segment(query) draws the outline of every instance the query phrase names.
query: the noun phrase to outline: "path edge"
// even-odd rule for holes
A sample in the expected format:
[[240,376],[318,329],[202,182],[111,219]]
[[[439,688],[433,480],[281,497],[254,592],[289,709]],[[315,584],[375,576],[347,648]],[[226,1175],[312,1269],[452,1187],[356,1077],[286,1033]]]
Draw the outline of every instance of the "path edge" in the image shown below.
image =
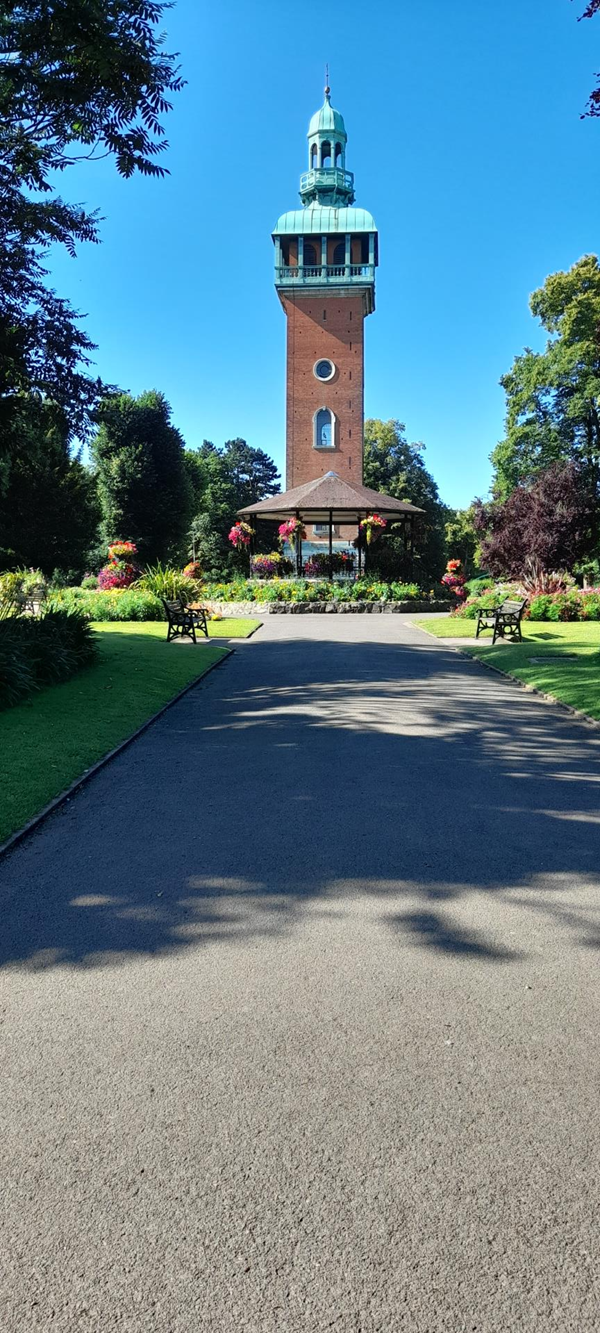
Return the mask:
[[519,679],[510,673],[474,654],[469,653],[468,649],[454,646],[454,650],[464,657],[501,676],[505,680],[509,681],[527,693],[535,696],[541,701],[553,705],[563,712],[587,725],[600,729],[600,720],[592,717],[582,710],[565,703],[552,694],[541,690]]
[[[552,694],[541,690],[521,680],[510,673],[478,656],[469,652],[468,648],[446,642],[445,646],[447,651],[452,651],[496,674],[529,694],[536,696],[539,700],[552,705],[588,726],[600,729],[600,720],[592,717],[583,711],[565,703]],[[417,624],[412,624],[413,628],[427,635],[442,647],[445,641],[439,638],[423,627]]]
[[71,798],[74,793],[117,757],[173,706],[198,685],[214,670],[223,664],[227,658],[234,653],[235,649],[223,647],[222,657],[207,667],[202,673],[189,683],[143,723],[129,736],[108,752],[48,803],[34,816],[0,845],[0,859],[9,853],[53,813]]

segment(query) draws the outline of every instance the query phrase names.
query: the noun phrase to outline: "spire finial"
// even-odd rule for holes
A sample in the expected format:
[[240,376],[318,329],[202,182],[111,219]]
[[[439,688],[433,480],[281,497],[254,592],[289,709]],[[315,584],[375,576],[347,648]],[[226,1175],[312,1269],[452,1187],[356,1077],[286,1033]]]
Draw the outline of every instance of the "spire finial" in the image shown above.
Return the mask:
[[325,96],[328,100],[330,94],[329,77],[329,67],[327,62],[325,69],[325,86],[324,90]]

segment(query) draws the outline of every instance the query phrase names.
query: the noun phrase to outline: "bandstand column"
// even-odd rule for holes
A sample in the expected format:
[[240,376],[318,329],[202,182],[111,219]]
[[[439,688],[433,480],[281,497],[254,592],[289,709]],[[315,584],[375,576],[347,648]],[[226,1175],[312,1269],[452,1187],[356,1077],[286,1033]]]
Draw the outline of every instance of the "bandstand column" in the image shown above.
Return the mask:
[[[296,574],[299,579],[302,575],[302,539],[298,531],[296,542]],[[301,521],[301,516],[299,511],[296,511],[296,515],[297,520]]]

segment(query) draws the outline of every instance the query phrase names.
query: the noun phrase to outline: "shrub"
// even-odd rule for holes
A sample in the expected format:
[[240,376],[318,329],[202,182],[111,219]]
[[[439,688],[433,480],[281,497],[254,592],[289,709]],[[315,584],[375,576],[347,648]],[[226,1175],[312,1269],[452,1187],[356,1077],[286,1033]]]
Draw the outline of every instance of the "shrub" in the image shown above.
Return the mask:
[[[576,587],[568,587],[562,591],[554,592],[541,592],[531,597],[525,615],[533,621],[555,621],[600,620],[600,587],[588,589],[580,589]],[[493,589],[477,597],[470,597],[465,604],[452,613],[460,618],[476,619],[479,610],[489,610],[507,598],[521,599],[525,593],[521,585],[500,584]]]
[[95,641],[90,626],[82,615],[74,610],[48,608],[40,617],[16,616],[0,622],[0,708],[11,706],[41,686],[64,680],[92,661],[96,653]]
[[93,589],[97,589],[98,585],[98,576],[93,574],[86,574],[83,578],[80,586],[84,589],[88,590]]
[[109,622],[114,621],[159,621],[164,619],[164,608],[159,598],[152,593],[142,590],[137,583],[132,588],[124,590],[104,591],[85,590],[81,588],[66,589],[53,594],[49,600],[49,606],[53,609],[77,610],[87,621]]
[[555,621],[600,620],[600,588],[582,590],[574,588],[565,592],[540,594],[532,598],[528,611],[529,618],[534,621],[546,620]]
[[494,588],[494,579],[490,576],[482,576],[468,580],[464,585],[469,596],[477,596],[484,592]]
[[45,598],[48,586],[47,580],[40,570],[30,569],[20,569],[15,571],[8,571],[0,574],[0,601],[4,606],[6,615],[6,608],[11,607],[17,608],[26,600],[32,600],[39,601]]
[[240,579],[229,582],[207,583],[202,588],[202,599],[212,602],[252,601],[257,602],[317,602],[384,601],[429,600],[436,594],[433,589],[429,595],[425,593],[415,584],[389,583],[366,578],[342,584],[326,580],[286,579],[272,578],[264,582]]
[[465,602],[455,608],[452,613],[457,618],[477,619],[479,609],[488,611],[499,605],[503,600],[510,598],[521,600],[523,596],[522,590],[518,584],[498,584],[477,596],[468,598]]

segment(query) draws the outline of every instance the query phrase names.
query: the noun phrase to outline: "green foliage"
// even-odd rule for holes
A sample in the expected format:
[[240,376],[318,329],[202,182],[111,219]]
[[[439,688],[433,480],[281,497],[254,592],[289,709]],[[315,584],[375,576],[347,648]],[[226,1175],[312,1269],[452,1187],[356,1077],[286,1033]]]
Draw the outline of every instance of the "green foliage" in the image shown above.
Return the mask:
[[93,660],[96,650],[93,634],[87,621],[73,609],[47,609],[40,617],[20,616],[0,620],[0,708],[9,707],[44,685],[55,683],[66,679]]
[[[526,613],[526,618],[535,621],[591,621],[600,620],[600,588],[584,589],[573,587],[564,591],[537,594],[531,597]],[[500,584],[488,591],[469,598],[467,602],[452,615],[452,622],[458,619],[475,620],[480,610],[490,610],[497,606],[505,599],[511,597],[520,601],[524,594],[521,586],[513,584]]]
[[445,534],[448,559],[459,559],[467,575],[473,574],[479,567],[479,551],[480,535],[475,526],[474,506],[472,504],[469,508],[461,510],[453,510],[446,508]]
[[506,436],[491,454],[494,471],[493,491],[497,499],[504,500],[520,484],[529,485],[535,477],[557,463],[574,463],[584,481],[598,498],[600,483],[600,342],[598,335],[600,324],[600,268],[596,255],[586,255],[566,271],[550,275],[542,287],[533,293],[530,300],[530,310],[550,336],[544,351],[540,353],[525,349],[501,381],[507,396]]
[[528,617],[534,621],[595,621],[600,620],[600,589],[588,590],[574,589],[565,593],[543,594],[532,598],[528,610]]
[[[185,452],[185,463],[194,498],[194,515],[189,531],[189,555],[199,560],[207,576],[215,578],[229,572],[233,573],[240,568],[240,555],[231,548],[226,537],[238,510],[278,491],[280,478],[276,465],[264,451],[254,448],[241,439],[226,441],[222,449],[205,440],[198,450]],[[276,525],[262,521],[256,524],[256,551],[268,552],[273,548]]]
[[136,584],[136,589],[152,593],[156,597],[162,597],[168,600],[182,598],[186,601],[193,600],[199,591],[199,584],[194,580],[186,576],[177,568],[157,562],[157,564],[144,570],[143,574]]
[[487,591],[475,596],[470,597],[453,611],[453,619],[476,619],[479,611],[490,610],[496,607],[509,596],[517,597],[520,589],[496,586]]
[[66,0],[50,4],[37,0],[15,3],[3,4],[0,22],[0,267],[2,274],[0,300],[0,490],[7,484],[14,456],[18,453],[20,396],[32,392],[61,406],[70,433],[85,434],[102,385],[88,373],[92,343],[82,330],[72,306],[47,287],[45,260],[50,246],[58,242],[74,255],[76,242],[98,240],[98,218],[78,205],[66,204],[55,192],[57,174],[80,160],[91,161],[113,155],[121,175],[164,173],[155,159],[167,146],[160,118],[171,108],[166,95],[182,87],[172,56],[163,52],[159,24],[166,5],[148,0]]
[[4,619],[11,615],[18,614],[27,601],[42,601],[46,596],[48,584],[41,570],[24,568],[14,571],[6,571],[0,575],[0,619]]
[[439,496],[437,485],[425,465],[423,457],[424,444],[407,442],[404,425],[396,420],[367,419],[365,423],[364,444],[364,484],[371,488],[412,503],[424,511],[416,522],[414,560],[404,552],[404,540],[401,525],[391,524],[386,534],[369,550],[369,566],[372,571],[388,577],[401,577],[412,572],[422,584],[441,577],[446,562],[445,541],[445,523],[447,512]]
[[346,603],[356,601],[377,602],[421,600],[427,600],[429,595],[424,593],[416,583],[386,582],[369,579],[350,581],[330,582],[325,580],[285,579],[271,579],[264,581],[240,580],[225,582],[214,582],[203,585],[202,596],[207,602],[283,602],[290,603],[331,602]]
[[467,592],[470,597],[475,597],[491,589],[494,585],[494,579],[490,576],[483,576],[478,578],[474,578],[467,581],[465,585]]
[[87,621],[108,622],[117,621],[159,621],[164,619],[164,609],[160,599],[151,592],[139,589],[139,584],[121,591],[89,591],[82,588],[71,588],[54,592],[49,599],[49,606],[58,609],[75,610],[84,616]]
[[14,450],[5,488],[0,491],[0,567],[18,564],[39,567],[49,576],[55,569],[75,569],[80,576],[85,567],[86,552],[95,538],[100,515],[94,475],[69,450],[68,431],[63,414],[53,405],[30,399],[22,399],[15,421],[18,425],[18,447]]
[[192,507],[192,491],[184,462],[183,438],[171,422],[171,410],[163,395],[153,390],[142,394],[137,398],[124,394],[105,399],[98,410],[100,425],[92,447],[97,470],[98,490],[102,510],[101,535],[108,545],[116,536],[135,541],[142,558],[149,562],[181,558],[184,553],[185,539]]

